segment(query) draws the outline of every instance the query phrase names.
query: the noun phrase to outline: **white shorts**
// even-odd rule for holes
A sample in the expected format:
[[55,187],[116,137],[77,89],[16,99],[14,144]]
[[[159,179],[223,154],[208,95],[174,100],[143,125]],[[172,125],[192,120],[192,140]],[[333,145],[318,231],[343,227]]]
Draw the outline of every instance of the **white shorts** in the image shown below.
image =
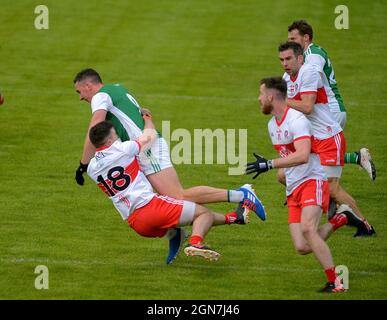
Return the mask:
[[341,166],[323,166],[325,172],[328,179],[331,178],[340,178],[342,174],[343,167]]
[[162,170],[173,166],[171,162],[170,156],[169,147],[164,138],[160,137],[152,144],[151,148],[139,154],[138,159],[141,171],[145,174],[145,176],[155,173],[159,172]]
[[332,114],[337,122],[338,122],[342,129],[344,130],[344,129],[346,122],[346,112],[332,112]]
[[191,225],[194,219],[194,216],[196,208],[196,203],[189,201],[184,200],[183,208],[180,217],[179,222],[177,226],[179,227],[189,225]]

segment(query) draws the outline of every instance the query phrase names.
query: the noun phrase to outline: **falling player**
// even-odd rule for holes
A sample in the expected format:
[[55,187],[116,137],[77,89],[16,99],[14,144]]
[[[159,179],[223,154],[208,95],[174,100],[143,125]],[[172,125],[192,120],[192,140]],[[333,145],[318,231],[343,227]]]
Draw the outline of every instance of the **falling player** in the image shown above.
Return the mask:
[[[202,204],[216,202],[228,202],[241,203],[257,213],[260,219],[265,220],[266,214],[262,205],[251,186],[247,184],[236,190],[230,190],[215,188],[207,186],[199,186],[183,190],[176,171],[173,166],[170,159],[169,148],[164,138],[159,135],[153,144],[146,153],[142,152],[138,156],[140,168],[156,191],[158,193],[182,200],[188,200]],[[104,84],[99,74],[94,69],[86,69],[79,72],[74,79],[75,88],[81,100],[86,101],[91,104],[92,114],[88,131],[92,126],[106,119],[112,122],[117,133],[122,141],[135,140],[142,134],[144,123],[141,113],[141,108],[133,96],[120,84]],[[82,157],[79,166],[76,171],[76,182],[80,185],[84,184],[83,174],[87,169],[88,164],[95,152],[95,148],[89,140],[90,135],[86,134]]]
[[[225,215],[214,213],[207,208],[186,200],[179,200],[166,196],[155,194],[151,185],[141,170],[137,158],[140,151],[146,150],[157,137],[150,114],[144,114],[144,132],[134,141],[121,142],[117,135],[111,122],[107,121],[100,122],[90,129],[89,136],[91,142],[96,148],[95,156],[91,159],[87,171],[88,175],[97,183],[99,187],[111,200],[123,219],[127,221],[130,227],[143,237],[160,237],[175,238],[178,232],[180,241],[177,245],[179,250],[184,241],[184,233],[181,227],[192,223],[192,235],[187,246],[183,251],[189,256],[200,256],[210,260],[217,260],[221,254],[203,244],[203,239],[212,226],[230,224],[247,224],[249,210],[240,204],[235,211]],[[176,249],[176,254],[172,257],[168,254],[167,263],[171,263],[180,251]]]

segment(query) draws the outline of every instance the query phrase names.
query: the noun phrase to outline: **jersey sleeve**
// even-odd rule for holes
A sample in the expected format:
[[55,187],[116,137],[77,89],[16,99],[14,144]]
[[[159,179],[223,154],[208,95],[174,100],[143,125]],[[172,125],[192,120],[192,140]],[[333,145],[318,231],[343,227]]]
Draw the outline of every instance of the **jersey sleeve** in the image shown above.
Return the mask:
[[141,147],[140,143],[136,140],[132,141],[127,141],[122,143],[122,148],[123,152],[124,152],[130,156],[135,156],[139,154],[141,149]]
[[312,53],[307,56],[307,61],[305,62],[315,68],[318,72],[323,73],[324,66],[325,64],[325,60],[321,55]]
[[304,116],[300,116],[292,122],[290,128],[293,134],[293,142],[304,139],[310,139],[311,137],[311,125],[309,120]]
[[318,89],[319,79],[319,75],[318,71],[314,68],[310,67],[304,72],[303,73],[300,86],[300,91],[299,89],[300,94],[317,93]]
[[95,95],[94,95],[92,99],[91,104],[92,113],[93,113],[98,110],[102,110],[109,111],[113,105],[112,99],[111,99],[110,95],[104,92],[100,92]]
[[90,178],[96,182],[97,182],[96,176],[95,173],[95,169],[96,163],[95,165],[95,160],[96,159],[92,158],[89,164],[87,169],[87,173]]

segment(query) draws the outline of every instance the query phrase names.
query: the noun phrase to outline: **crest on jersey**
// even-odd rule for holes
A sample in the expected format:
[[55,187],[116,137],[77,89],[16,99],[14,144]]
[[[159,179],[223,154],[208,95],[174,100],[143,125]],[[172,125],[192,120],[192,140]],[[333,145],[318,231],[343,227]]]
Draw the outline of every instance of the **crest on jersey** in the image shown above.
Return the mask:
[[276,132],[277,132],[277,136],[278,140],[282,140],[281,139],[282,130],[281,129],[277,129]]
[[298,85],[297,83],[295,84],[291,84],[288,88],[289,92],[289,96],[294,96],[298,90]]

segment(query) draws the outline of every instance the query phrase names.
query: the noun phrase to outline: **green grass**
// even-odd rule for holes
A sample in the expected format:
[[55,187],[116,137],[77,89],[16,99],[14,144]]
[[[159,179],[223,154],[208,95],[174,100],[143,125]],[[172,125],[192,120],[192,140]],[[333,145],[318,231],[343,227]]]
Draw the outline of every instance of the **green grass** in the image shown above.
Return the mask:
[[[313,2],[305,1],[123,1],[44,1],[50,11],[50,30],[36,31],[33,24],[36,1],[1,1],[0,86],[7,102],[0,109],[1,124],[0,129],[0,299],[386,299],[387,271],[386,175],[387,155],[387,89],[385,79],[387,64],[386,21],[387,7],[384,1],[349,2],[350,30],[334,29],[336,1]],[[142,239],[124,224],[112,205],[88,178],[84,187],[77,186],[73,176],[79,160],[90,115],[89,105],[79,101],[72,84],[72,77],[83,67],[97,68],[105,82],[119,82],[127,86],[142,105],[150,107],[159,126],[162,120],[170,120],[172,128],[186,128],[192,132],[196,128],[248,128],[248,152],[258,151],[270,158],[276,156],[269,139],[266,124],[269,119],[260,113],[257,100],[259,80],[265,76],[282,74],[276,51],[278,43],[286,38],[286,27],[296,18],[306,18],[315,28],[315,42],[328,49],[348,110],[346,133],[348,150],[357,150],[366,144],[370,149],[379,171],[374,183],[355,166],[346,166],[342,184],[355,197],[364,213],[377,230],[378,236],[370,239],[353,239],[354,229],[342,228],[329,241],[336,264],[346,264],[350,271],[350,292],[341,295],[321,296],[314,291],[326,281],[314,256],[297,256],[293,249],[287,226],[287,211],[283,206],[284,190],[276,181],[274,172],[267,173],[254,182],[257,192],[266,206],[269,217],[264,224],[254,217],[249,226],[229,226],[212,229],[206,240],[224,255],[218,263],[212,263],[180,256],[171,267],[163,264],[168,249],[165,239]],[[227,175],[228,165],[180,165],[176,168],[185,187],[205,184],[226,188],[236,188],[251,178]],[[50,290],[34,289],[35,267],[41,264],[48,266],[50,273]],[[233,209],[230,203],[209,206],[221,213]]]

